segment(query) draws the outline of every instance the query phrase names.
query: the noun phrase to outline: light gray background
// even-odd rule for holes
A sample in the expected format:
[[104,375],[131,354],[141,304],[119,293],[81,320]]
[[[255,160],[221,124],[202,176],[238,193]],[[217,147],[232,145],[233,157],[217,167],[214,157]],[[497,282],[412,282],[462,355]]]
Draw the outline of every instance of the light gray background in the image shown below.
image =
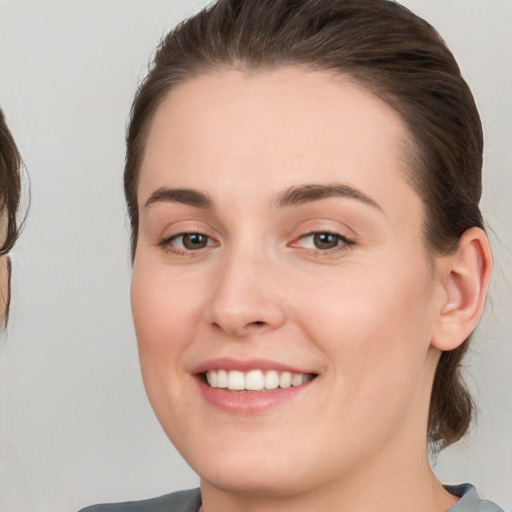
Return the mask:
[[[185,0],[0,0],[0,101],[18,141],[32,182],[32,204],[26,228],[14,254],[14,292],[10,326],[0,349],[1,419],[0,511],[5,512],[71,512],[90,503],[150,497],[197,484],[197,479],[170,445],[153,416],[142,387],[129,308],[129,265],[127,227],[121,187],[125,125],[136,83],[144,75],[148,58],[162,34],[205,1]],[[492,290],[492,306],[488,308],[467,364],[480,408],[480,422],[470,438],[438,457],[437,472],[445,482],[475,482],[483,495],[512,510],[512,352],[511,287],[512,253],[511,156],[512,138],[512,0],[408,0],[404,3],[437,27],[452,48],[475,95],[482,115],[486,138],[484,215],[501,240],[493,239],[497,267]]]

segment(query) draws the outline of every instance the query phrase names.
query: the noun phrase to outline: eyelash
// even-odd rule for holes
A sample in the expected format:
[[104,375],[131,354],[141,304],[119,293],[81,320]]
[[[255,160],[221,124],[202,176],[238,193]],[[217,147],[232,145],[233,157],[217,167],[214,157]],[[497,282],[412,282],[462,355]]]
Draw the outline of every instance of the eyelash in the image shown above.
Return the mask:
[[[355,242],[347,237],[333,230],[318,230],[302,235],[289,245],[291,247],[298,247],[311,252],[316,256],[326,256],[348,250]],[[163,240],[157,244],[167,252],[182,256],[194,256],[194,253],[200,253],[204,249],[213,245],[219,244],[216,241],[206,234],[199,231],[188,231],[173,235]],[[314,237],[318,235],[331,235],[337,239],[337,245],[330,248],[307,248],[299,246],[299,242],[311,237]],[[180,249],[173,244],[178,239],[182,239],[181,245],[183,246],[183,237],[187,236],[197,235],[207,238],[206,246],[195,249]]]

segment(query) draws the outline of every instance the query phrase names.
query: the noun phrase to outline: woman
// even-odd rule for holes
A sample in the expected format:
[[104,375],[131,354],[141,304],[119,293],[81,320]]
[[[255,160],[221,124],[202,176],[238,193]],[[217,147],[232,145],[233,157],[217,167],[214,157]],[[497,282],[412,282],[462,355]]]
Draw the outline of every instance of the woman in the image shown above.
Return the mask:
[[6,123],[3,113],[0,109],[0,210],[1,214],[2,238],[0,244],[0,310],[3,323],[7,323],[10,301],[10,284],[11,264],[8,254],[16,242],[18,235],[17,214],[20,200],[21,188],[21,180],[20,175],[21,159],[12,136]]
[[154,410],[167,435],[201,479],[201,489],[134,503],[92,507],[87,511],[282,511],[339,510],[498,511],[497,505],[481,501],[471,485],[442,486],[428,464],[428,445],[441,450],[465,436],[474,406],[458,370],[470,337],[481,315],[492,270],[492,257],[478,204],[481,196],[482,130],[475,103],[452,55],[432,27],[398,4],[385,0],[220,0],[174,29],[160,44],[152,69],[135,97],[127,141],[125,189],[132,228],[132,308],[145,387]]

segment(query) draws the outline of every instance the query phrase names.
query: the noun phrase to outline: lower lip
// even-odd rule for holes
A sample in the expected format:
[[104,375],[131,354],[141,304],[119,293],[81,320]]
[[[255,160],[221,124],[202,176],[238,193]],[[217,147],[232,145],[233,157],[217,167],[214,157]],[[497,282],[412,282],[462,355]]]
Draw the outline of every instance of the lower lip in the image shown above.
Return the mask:
[[222,411],[234,414],[251,415],[265,412],[282,404],[289,402],[311,386],[316,379],[313,379],[299,386],[287,388],[278,388],[273,390],[251,391],[231,391],[221,388],[213,388],[204,383],[199,376],[197,379],[200,391],[207,402]]

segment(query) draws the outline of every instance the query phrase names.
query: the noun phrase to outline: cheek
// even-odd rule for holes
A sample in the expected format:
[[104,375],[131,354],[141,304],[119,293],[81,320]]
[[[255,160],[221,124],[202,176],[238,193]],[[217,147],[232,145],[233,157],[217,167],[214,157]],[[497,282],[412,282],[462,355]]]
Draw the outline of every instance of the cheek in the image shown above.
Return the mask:
[[173,275],[165,267],[156,263],[136,262],[133,271],[131,290],[131,301],[133,318],[139,346],[143,353],[157,351],[164,357],[166,351],[171,351],[189,339],[193,334],[192,326],[197,325],[197,317],[200,313],[198,299],[201,295],[195,289],[194,280],[189,281],[185,278]]
[[[414,368],[418,371],[423,364],[428,351],[432,319],[429,313],[431,296],[429,271],[426,265],[408,264],[406,258],[393,265],[393,258],[387,258],[377,265],[369,266],[341,274],[330,280],[324,280],[322,286],[311,282],[306,293],[302,292],[301,296],[309,298],[301,300],[299,317],[302,327],[330,358],[340,378],[349,379],[354,386],[363,381],[372,382],[377,386],[391,384],[397,379],[413,379]],[[417,257],[411,261],[423,261]]]
[[422,409],[428,394],[430,374],[426,363],[429,350],[429,333],[428,297],[424,286],[428,281],[428,274],[423,274],[424,281],[420,287],[416,280],[421,269],[413,269],[409,272],[402,268],[403,274],[393,274],[397,269],[388,269],[390,278],[382,279],[382,269],[375,268],[375,273],[369,269],[360,274],[354,272],[312,296],[312,300],[302,308],[302,328],[328,358],[331,371],[325,373],[329,380],[327,388],[332,390],[324,406],[324,414],[330,417],[331,423],[344,432],[347,439],[366,439],[369,446],[387,439],[404,422],[404,418],[422,418]]
[[[197,292],[171,275],[167,268],[150,261],[140,261],[135,262],[132,278],[131,295],[132,314],[136,333],[142,377],[147,394],[153,408],[162,425],[172,425],[174,430],[187,415],[187,411],[190,407],[186,400],[184,373],[183,354],[192,342],[197,332],[198,318]],[[180,421],[176,422],[176,417],[181,417]]]
[[167,395],[172,396],[179,392],[183,370],[183,354],[187,346],[191,344],[196,334],[201,317],[197,298],[201,296],[194,288],[193,282],[187,285],[181,280],[172,275],[166,267],[150,261],[136,260],[132,277],[131,298],[132,312],[138,346],[141,369],[144,382],[150,400],[155,408],[160,397]]

